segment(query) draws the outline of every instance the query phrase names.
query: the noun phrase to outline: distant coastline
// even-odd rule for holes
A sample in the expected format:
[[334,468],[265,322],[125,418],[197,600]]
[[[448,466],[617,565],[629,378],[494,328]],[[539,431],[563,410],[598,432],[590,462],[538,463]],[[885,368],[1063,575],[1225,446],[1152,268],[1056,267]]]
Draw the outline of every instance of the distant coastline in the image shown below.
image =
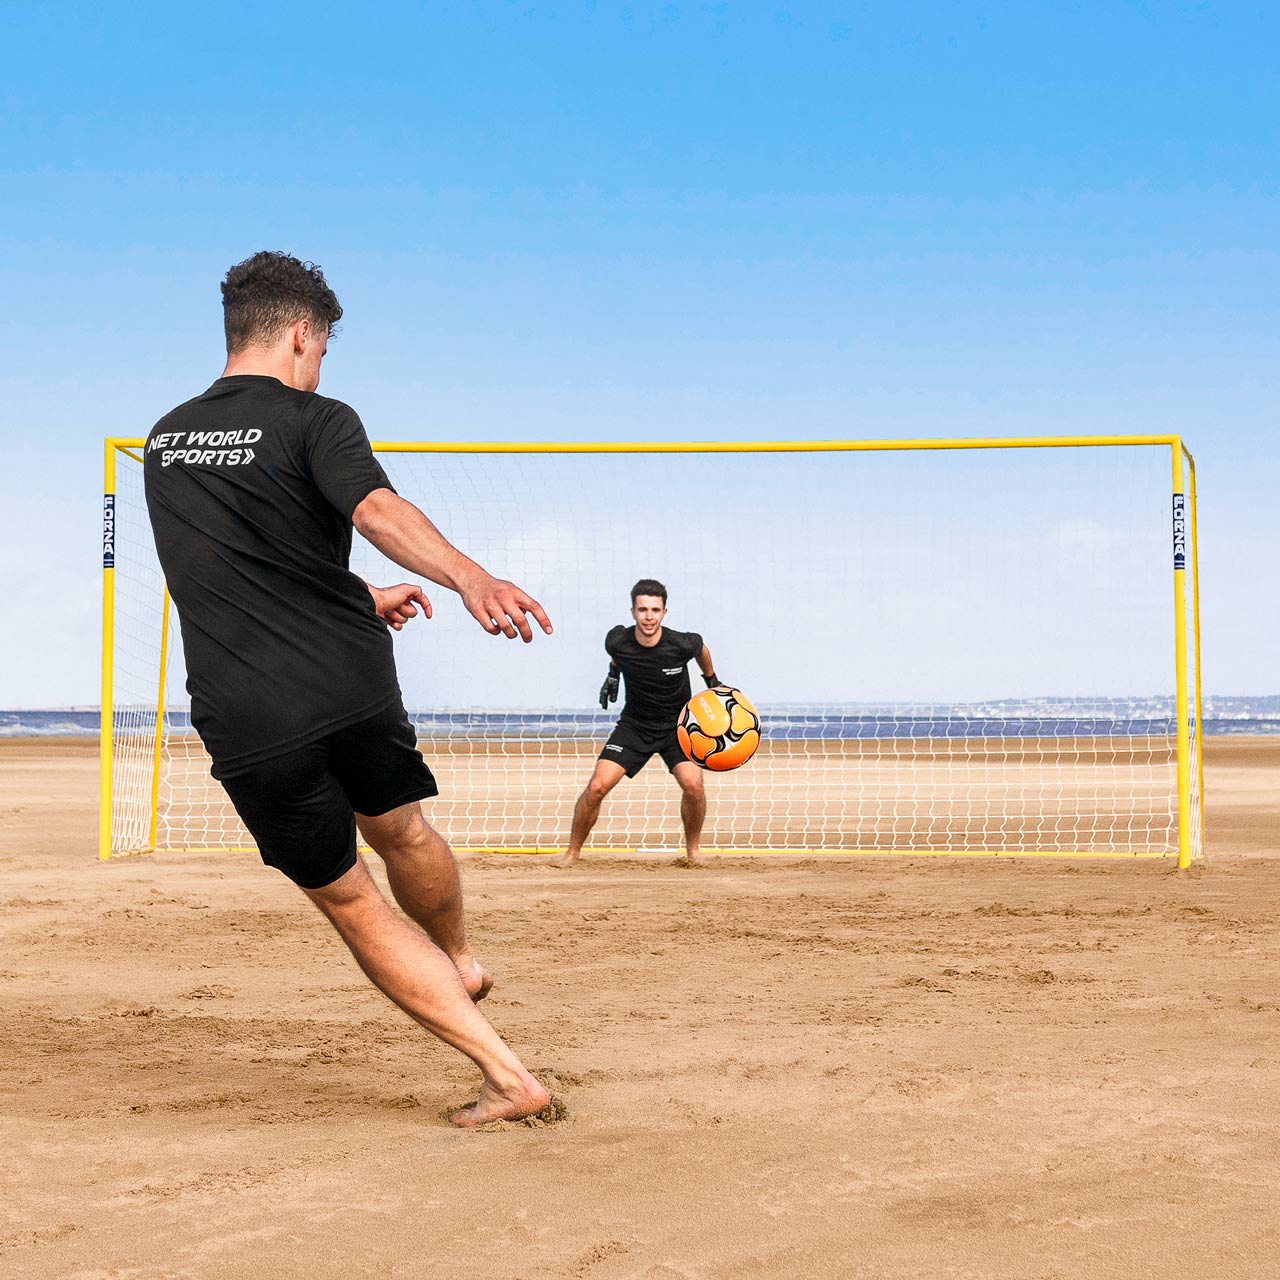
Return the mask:
[[[770,736],[786,739],[872,739],[876,738],[1169,736],[1176,730],[1173,698],[1136,697],[1099,699],[1045,698],[956,703],[789,704],[762,708]],[[507,736],[564,739],[602,737],[616,720],[616,712],[536,708],[482,709],[460,708],[409,712],[420,734],[427,736]],[[1205,736],[1280,734],[1280,695],[1217,696],[1204,699]],[[100,721],[96,705],[55,708],[0,710],[0,737],[97,737]],[[172,709],[168,714],[168,732],[182,735],[192,733],[187,709]],[[154,716],[141,709],[129,717],[132,732],[153,732]]]

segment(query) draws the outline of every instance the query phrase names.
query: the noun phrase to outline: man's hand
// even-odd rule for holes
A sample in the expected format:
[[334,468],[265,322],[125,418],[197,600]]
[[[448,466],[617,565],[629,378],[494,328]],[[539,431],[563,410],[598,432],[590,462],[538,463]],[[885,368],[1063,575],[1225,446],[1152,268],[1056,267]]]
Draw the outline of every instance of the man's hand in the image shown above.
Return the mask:
[[599,696],[599,702],[602,709],[607,710],[610,703],[615,702],[619,696],[620,682],[619,672],[611,665],[608,674],[601,688]]
[[366,584],[373,599],[376,613],[381,620],[394,630],[399,631],[409,619],[417,615],[417,604],[421,605],[423,612],[428,620],[432,615],[432,605],[420,587],[412,584],[401,584],[386,588],[379,588]]
[[703,678],[707,688],[714,688],[724,683],[720,679],[714,672],[708,673],[703,673]]
[[539,603],[511,582],[497,579],[481,571],[461,583],[458,590],[465,606],[487,632],[494,635],[501,633],[508,638],[515,638],[517,632],[526,644],[534,637],[526,614],[531,614],[547,635],[552,633],[552,625]]

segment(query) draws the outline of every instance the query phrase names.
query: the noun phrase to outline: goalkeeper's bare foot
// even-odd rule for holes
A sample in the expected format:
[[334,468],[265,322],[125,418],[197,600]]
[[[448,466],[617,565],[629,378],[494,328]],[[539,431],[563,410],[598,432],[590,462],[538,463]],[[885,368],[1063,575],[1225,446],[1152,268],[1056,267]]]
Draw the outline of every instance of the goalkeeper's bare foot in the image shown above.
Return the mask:
[[531,1075],[521,1068],[518,1076],[502,1084],[486,1079],[476,1102],[451,1114],[449,1118],[454,1125],[463,1128],[472,1128],[498,1120],[518,1120],[538,1113],[550,1102],[550,1096],[545,1088]]
[[492,975],[473,957],[466,957],[455,961],[464,989],[476,1004],[489,994],[494,982]]
[[576,852],[567,852],[562,855],[551,862],[551,866],[558,869],[566,869],[576,866],[580,860],[580,854]]

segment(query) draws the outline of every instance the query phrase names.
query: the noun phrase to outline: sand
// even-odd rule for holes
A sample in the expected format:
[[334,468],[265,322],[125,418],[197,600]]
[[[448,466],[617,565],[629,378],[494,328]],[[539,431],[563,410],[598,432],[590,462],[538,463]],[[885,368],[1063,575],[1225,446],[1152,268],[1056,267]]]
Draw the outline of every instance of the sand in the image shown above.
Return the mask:
[[876,858],[722,859],[688,870],[661,858],[617,857],[559,873],[534,858],[467,857],[462,869],[475,942],[499,979],[487,1012],[567,1105],[559,1123],[468,1134],[450,1130],[440,1112],[469,1098],[475,1073],[380,998],[299,893],[250,854],[170,854],[96,863],[96,765],[92,743],[0,742],[0,1122],[3,1132],[0,1274],[25,1278],[287,1276],[690,1278],[839,1277],[947,1280],[1274,1276],[1280,1244],[1280,739],[1209,741],[1209,861],[1180,875],[1166,862]]

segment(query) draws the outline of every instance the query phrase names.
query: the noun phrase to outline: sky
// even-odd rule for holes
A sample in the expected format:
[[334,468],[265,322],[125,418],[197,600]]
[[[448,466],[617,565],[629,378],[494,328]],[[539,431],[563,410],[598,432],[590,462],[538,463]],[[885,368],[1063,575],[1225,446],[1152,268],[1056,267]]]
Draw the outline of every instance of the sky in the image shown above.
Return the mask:
[[400,4],[216,7],[40,5],[0,17],[0,572],[0,707],[97,702],[102,436],[139,434],[221,371],[219,279],[231,263],[267,246],[320,262],[347,308],[320,389],[355,405],[375,440],[802,439],[1181,432],[1200,464],[1205,690],[1220,693],[1277,693],[1280,609],[1275,597],[1278,348],[1277,152],[1280,128],[1273,69],[1280,13],[1264,4],[1110,3],[752,5]]

